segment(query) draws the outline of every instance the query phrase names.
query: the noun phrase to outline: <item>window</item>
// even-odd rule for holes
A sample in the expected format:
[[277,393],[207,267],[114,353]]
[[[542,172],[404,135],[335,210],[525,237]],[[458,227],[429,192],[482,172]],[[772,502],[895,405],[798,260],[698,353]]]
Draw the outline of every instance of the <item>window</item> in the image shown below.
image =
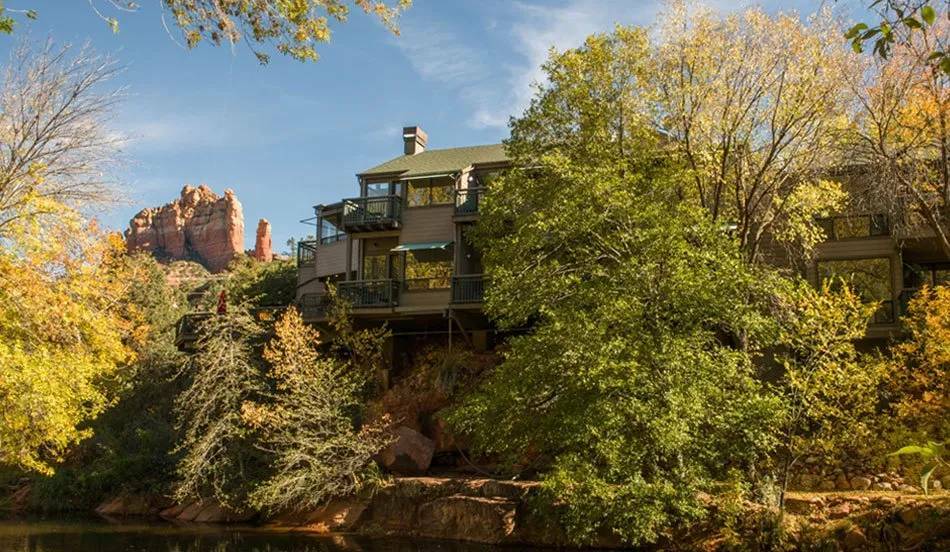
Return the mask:
[[363,280],[377,280],[389,278],[388,255],[368,255],[364,257],[363,270]]
[[406,253],[404,262],[405,280],[406,290],[447,289],[451,288],[451,277],[453,273],[453,253],[451,249],[433,250],[410,252]]
[[387,182],[381,183],[371,183],[366,185],[366,197],[375,197],[386,196],[390,195],[391,183]]
[[501,169],[496,169],[492,170],[478,170],[469,175],[468,180],[469,188],[489,188],[497,180],[504,175],[505,171]]
[[834,285],[847,284],[868,303],[880,303],[880,309],[875,313],[873,323],[888,323],[894,321],[893,304],[893,296],[891,284],[891,266],[890,259],[884,258],[820,261],[817,266],[818,270],[819,283],[831,280]]
[[437,179],[421,179],[408,181],[407,206],[413,207],[433,205],[452,204],[454,201],[454,182],[448,178],[441,178]]
[[874,214],[872,215],[849,215],[818,219],[817,222],[829,240],[841,240],[889,235],[889,231],[887,215],[881,214]]
[[345,238],[345,233],[337,227],[337,225],[328,218],[321,217],[319,221],[320,243],[323,244],[329,244],[338,242]]

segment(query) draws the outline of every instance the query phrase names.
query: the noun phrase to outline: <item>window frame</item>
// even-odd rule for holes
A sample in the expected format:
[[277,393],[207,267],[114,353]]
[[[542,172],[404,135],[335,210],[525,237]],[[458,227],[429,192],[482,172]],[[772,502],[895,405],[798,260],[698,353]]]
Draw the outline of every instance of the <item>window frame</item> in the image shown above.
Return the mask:
[[[451,289],[451,282],[452,278],[455,274],[455,257],[454,248],[449,248],[445,250],[447,253],[447,259],[438,261],[421,261],[410,251],[405,251],[400,254],[401,259],[401,280],[403,284],[403,289],[407,291],[421,291],[425,292],[434,291],[446,291]],[[443,275],[418,277],[410,278],[408,274],[410,267],[417,264],[426,264],[439,265],[448,269]],[[416,287],[409,282],[421,282],[426,281],[425,287]],[[443,282],[443,285],[432,286],[432,282]],[[414,260],[410,263],[410,257]]]
[[[827,278],[822,278],[821,263],[839,263],[882,260],[887,262],[886,282],[889,295],[882,299],[871,299],[881,303],[879,310],[874,313],[869,324],[880,325],[895,324],[899,315],[896,311],[897,303],[895,297],[894,270],[895,260],[893,256],[883,255],[874,255],[865,257],[838,257],[815,259],[815,283],[820,287]],[[889,315],[886,320],[878,321],[878,314],[884,308],[889,308]],[[862,290],[854,289],[857,294],[862,295]],[[866,302],[863,296],[861,302]]]
[[[432,207],[453,206],[455,202],[456,188],[457,184],[456,180],[449,177],[434,177],[432,178],[422,178],[405,180],[405,200],[407,208],[417,208]],[[413,188],[423,188],[427,190],[427,201],[424,203],[416,204],[412,203],[413,192]],[[438,188],[447,190],[448,196],[444,201],[435,202],[434,197],[433,190]],[[435,184],[435,182],[445,179],[447,183],[440,185]]]

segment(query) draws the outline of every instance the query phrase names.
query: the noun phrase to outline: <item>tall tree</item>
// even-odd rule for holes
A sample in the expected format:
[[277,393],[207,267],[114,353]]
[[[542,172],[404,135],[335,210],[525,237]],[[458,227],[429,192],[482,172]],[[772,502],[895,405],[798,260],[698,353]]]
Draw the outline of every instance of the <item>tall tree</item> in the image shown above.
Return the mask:
[[49,42],[39,50],[26,42],[14,50],[6,67],[0,85],[0,237],[5,236],[5,228],[15,219],[28,219],[40,215],[51,217],[57,215],[60,204],[75,208],[111,200],[114,196],[109,175],[117,163],[123,139],[108,126],[122,91],[108,87],[120,68],[111,60],[97,55],[86,48],[75,51],[69,46],[56,46]]
[[854,343],[865,335],[868,322],[876,307],[865,303],[845,285],[838,291],[826,284],[816,291],[807,281],[791,282],[779,295],[775,312],[781,328],[776,358],[782,369],[781,376],[772,386],[784,404],[782,420],[775,425],[781,442],[778,451],[778,479],[782,492],[779,504],[784,507],[785,493],[791,473],[803,456],[812,454],[830,460],[852,452],[871,437],[870,423],[878,397],[877,389],[882,377],[879,363],[861,362]]
[[703,515],[696,493],[729,468],[746,469],[770,444],[767,427],[775,401],[759,394],[749,351],[731,347],[725,337],[756,333],[761,322],[754,303],[759,279],[743,262],[734,241],[698,207],[680,199],[677,190],[684,184],[674,163],[666,158],[652,129],[643,74],[650,53],[643,30],[619,28],[614,34],[591,36],[580,49],[553,54],[544,67],[549,83],[541,87],[524,116],[512,122],[512,137],[507,144],[516,165],[531,169],[516,170],[496,181],[485,201],[476,234],[491,285],[486,291],[487,311],[505,327],[533,326],[530,333],[511,339],[502,364],[451,416],[451,422],[470,435],[476,450],[499,455],[513,465],[541,471],[546,495],[573,538],[584,543],[610,531],[631,543],[653,542],[670,526]]
[[120,238],[103,236],[65,206],[45,201],[43,206],[60,210],[57,225],[33,218],[17,217],[5,227],[7,232],[0,244],[0,417],[0,463],[49,474],[71,446],[89,435],[88,423],[103,411],[111,399],[108,382],[118,376],[118,369],[136,358],[129,344],[141,335],[142,322],[123,307],[132,280],[120,261],[123,245]]
[[189,369],[192,383],[179,396],[176,402],[179,430],[183,433],[178,449],[182,455],[177,468],[178,481],[175,493],[179,501],[214,498],[224,505],[238,511],[246,508],[254,480],[266,471],[266,459],[255,446],[257,440],[256,429],[245,421],[244,412],[247,407],[262,401],[268,390],[259,356],[261,329],[247,312],[238,306],[231,306],[227,313],[210,317],[201,327],[195,355]]
[[868,184],[868,201],[889,211],[897,228],[922,226],[931,230],[944,253],[950,256],[950,75],[933,66],[929,60],[931,50],[947,41],[950,31],[950,23],[942,20],[932,25],[928,25],[894,46],[888,59],[874,58],[869,69],[850,81],[852,91],[860,102],[856,115],[856,137],[851,152],[855,160],[869,166],[874,175]]
[[844,197],[838,185],[821,180],[821,174],[834,164],[835,146],[839,141],[851,100],[846,78],[860,68],[854,56],[841,41],[841,32],[828,12],[820,12],[804,24],[796,15],[769,16],[758,8],[723,17],[704,11],[690,13],[682,2],[674,2],[662,28],[653,75],[658,96],[659,126],[669,133],[670,142],[690,169],[691,185],[685,192],[696,199],[717,222],[734,227],[747,259],[761,260],[768,239],[776,239],[806,252],[822,237],[811,221],[815,215],[838,207]]
[[361,411],[361,397],[367,375],[344,360],[320,352],[321,339],[318,332],[305,324],[296,309],[290,308],[275,324],[275,337],[265,347],[263,357],[270,365],[270,376],[277,385],[267,403],[245,408],[245,419],[262,428],[261,447],[273,457],[273,472],[256,487],[250,499],[256,507],[271,511],[298,510],[318,507],[330,498],[349,495],[372,483],[380,475],[371,459],[389,442],[380,425],[359,425],[356,420]]

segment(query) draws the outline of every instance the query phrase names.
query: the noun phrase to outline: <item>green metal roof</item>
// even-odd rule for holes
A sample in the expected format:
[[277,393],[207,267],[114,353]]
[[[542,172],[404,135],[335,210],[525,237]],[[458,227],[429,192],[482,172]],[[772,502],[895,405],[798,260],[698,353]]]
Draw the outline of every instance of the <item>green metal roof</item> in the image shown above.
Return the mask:
[[504,150],[503,144],[486,145],[432,150],[427,150],[415,155],[405,155],[395,158],[358,174],[358,176],[378,175],[395,173],[402,177],[455,172],[474,164],[504,162],[508,160]]

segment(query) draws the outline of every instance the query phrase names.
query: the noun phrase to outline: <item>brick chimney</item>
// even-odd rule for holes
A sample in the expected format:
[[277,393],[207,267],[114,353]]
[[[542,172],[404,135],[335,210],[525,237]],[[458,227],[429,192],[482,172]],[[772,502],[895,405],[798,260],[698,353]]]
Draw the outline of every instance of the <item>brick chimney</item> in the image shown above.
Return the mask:
[[424,151],[427,143],[427,135],[419,126],[403,127],[404,153],[406,155],[414,155]]

